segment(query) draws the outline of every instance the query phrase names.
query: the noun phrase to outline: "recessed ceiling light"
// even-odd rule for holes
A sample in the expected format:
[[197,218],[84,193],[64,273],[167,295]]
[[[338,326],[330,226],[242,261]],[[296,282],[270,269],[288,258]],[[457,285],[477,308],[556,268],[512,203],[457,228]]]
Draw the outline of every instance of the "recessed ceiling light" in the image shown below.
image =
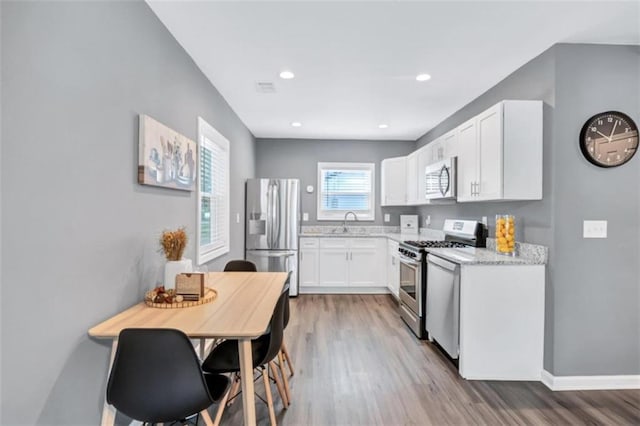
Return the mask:
[[389,127],[389,125],[387,124],[380,124],[377,126],[381,129],[385,129]]
[[283,79],[293,79],[295,76],[293,72],[289,71],[283,71],[278,75]]
[[302,125],[302,123],[300,122],[292,122],[290,123],[292,127],[301,127]]
[[431,77],[429,74],[426,74],[422,73],[424,74],[419,74],[416,76],[416,80],[420,82],[426,81],[432,78]]

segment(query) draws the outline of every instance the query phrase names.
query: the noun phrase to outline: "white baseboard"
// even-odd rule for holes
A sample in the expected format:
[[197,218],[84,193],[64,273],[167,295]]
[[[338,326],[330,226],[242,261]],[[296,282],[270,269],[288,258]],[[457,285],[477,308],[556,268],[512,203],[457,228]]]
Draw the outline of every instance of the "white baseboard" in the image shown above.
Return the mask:
[[640,375],[619,375],[597,376],[555,376],[543,369],[541,376],[541,381],[550,389],[554,391],[585,390],[611,390],[634,389],[640,389]]

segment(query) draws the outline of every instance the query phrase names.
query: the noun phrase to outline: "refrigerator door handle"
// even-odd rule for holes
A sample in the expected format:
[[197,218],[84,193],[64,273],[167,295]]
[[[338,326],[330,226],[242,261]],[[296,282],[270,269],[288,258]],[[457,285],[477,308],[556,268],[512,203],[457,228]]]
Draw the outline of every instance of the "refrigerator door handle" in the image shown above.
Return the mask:
[[280,194],[281,188],[276,182],[273,187],[274,187],[274,226],[275,224],[274,233],[274,241],[278,242],[278,247],[282,247],[280,245],[281,235],[280,237],[281,217]]
[[275,225],[274,202],[274,188],[273,184],[269,183],[267,189],[267,247],[272,248],[274,244],[274,229]]

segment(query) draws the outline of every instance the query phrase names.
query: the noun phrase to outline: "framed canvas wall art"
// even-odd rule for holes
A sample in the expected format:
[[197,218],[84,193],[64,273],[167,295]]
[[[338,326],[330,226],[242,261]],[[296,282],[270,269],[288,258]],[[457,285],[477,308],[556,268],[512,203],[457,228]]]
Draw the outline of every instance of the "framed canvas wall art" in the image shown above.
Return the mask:
[[187,191],[193,191],[195,187],[198,161],[197,154],[197,144],[192,140],[148,116],[141,113],[139,120],[139,148],[138,183],[143,184]]

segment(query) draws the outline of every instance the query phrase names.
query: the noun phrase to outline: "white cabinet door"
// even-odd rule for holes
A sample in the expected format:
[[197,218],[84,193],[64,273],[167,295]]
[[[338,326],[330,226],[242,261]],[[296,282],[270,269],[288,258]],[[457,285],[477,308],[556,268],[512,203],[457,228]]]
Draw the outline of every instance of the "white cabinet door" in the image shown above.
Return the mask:
[[380,251],[376,248],[365,249],[363,248],[355,248],[350,250],[349,263],[349,285],[353,287],[375,287],[384,285],[381,279],[380,268]]
[[348,269],[349,263],[348,258],[349,254],[347,250],[343,249],[322,249],[321,247],[319,254],[319,285],[324,286],[341,286],[346,287],[348,284]]
[[417,152],[417,193],[416,204],[428,204],[428,201],[425,196],[426,190],[426,186],[425,169],[430,163],[432,152],[431,143],[420,148]]
[[319,285],[319,238],[306,238],[304,237],[299,240],[300,253],[299,251],[299,285],[302,287],[311,287]]
[[457,156],[457,149],[458,129],[456,128],[447,133],[442,137],[443,143],[443,152],[444,158],[448,158],[452,157]]
[[354,238],[349,241],[350,252],[349,253],[349,285],[352,287],[377,287],[385,285],[384,278],[386,275],[384,260],[386,252],[384,244],[385,240],[376,238]]
[[476,119],[472,118],[458,127],[457,154],[457,201],[470,201],[474,200],[474,196],[477,177],[477,152]]
[[407,202],[408,205],[413,205],[417,204],[418,200],[418,152],[416,151],[407,156],[407,160],[406,171],[407,171],[406,178]]
[[381,206],[406,205],[406,166],[407,162],[406,157],[398,157],[381,160]]
[[388,287],[392,294],[397,298],[399,298],[399,287],[400,279],[399,275],[400,271],[399,264],[399,256],[395,253],[388,256],[389,262],[387,266],[388,270]]
[[319,250],[317,249],[300,249],[299,274],[299,285],[302,287],[310,287],[319,285]]
[[502,198],[503,180],[503,136],[502,132],[503,126],[503,117],[502,110],[503,104],[499,103],[493,107],[488,109],[477,117],[477,151],[479,163],[476,196],[476,200],[497,200]]
[[428,144],[431,148],[429,165],[435,162],[440,161],[444,159],[443,139],[444,138],[440,137]]

